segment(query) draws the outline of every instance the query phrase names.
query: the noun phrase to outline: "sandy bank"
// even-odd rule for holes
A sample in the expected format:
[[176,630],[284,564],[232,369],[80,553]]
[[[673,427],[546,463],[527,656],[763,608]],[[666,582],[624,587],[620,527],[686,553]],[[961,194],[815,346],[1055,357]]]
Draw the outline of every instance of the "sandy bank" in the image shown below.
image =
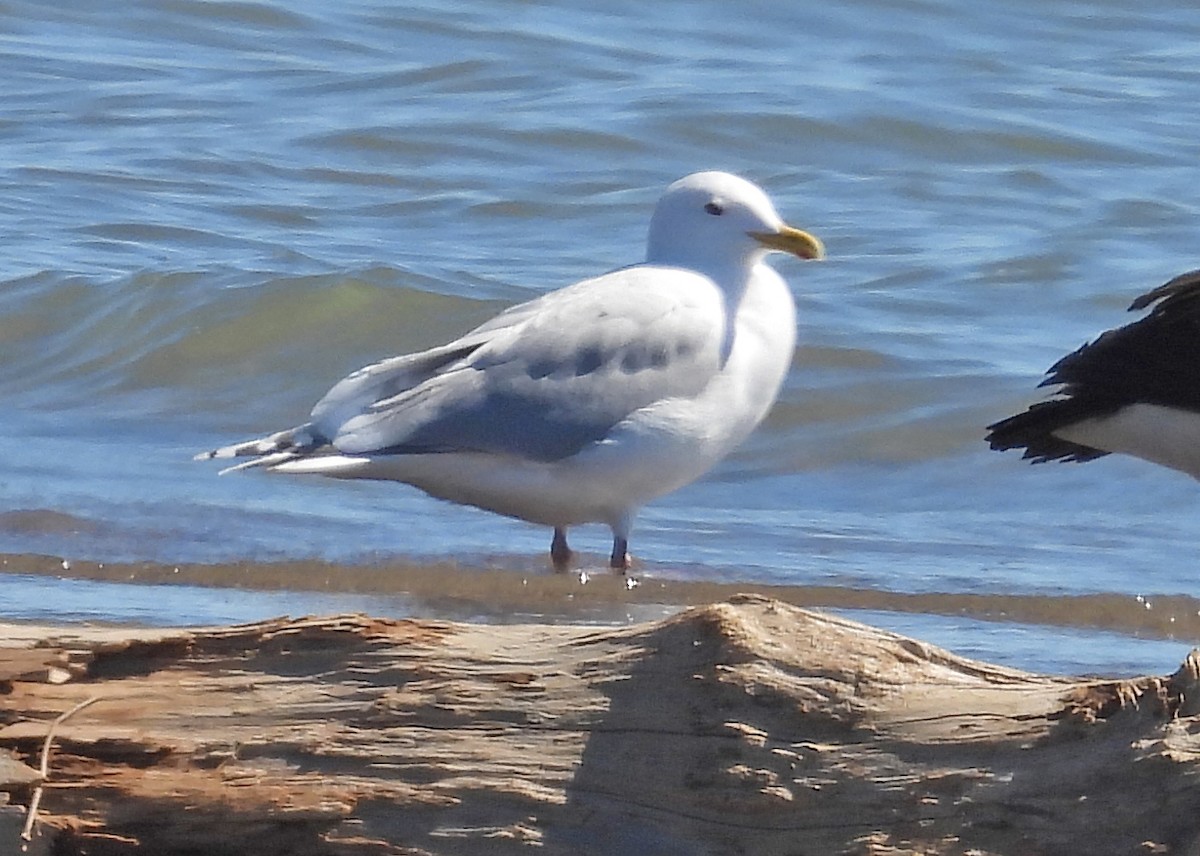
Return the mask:
[[1186,594],[1154,594],[1152,610],[1148,599],[1121,593],[900,592],[863,587],[855,583],[794,585],[700,579],[690,573],[681,578],[656,574],[621,576],[603,570],[586,575],[551,573],[540,560],[528,569],[473,563],[392,561],[378,564],[350,564],[313,560],[238,562],[219,564],[132,562],[111,562],[28,554],[0,554],[0,574],[58,577],[145,586],[178,585],[259,591],[299,591],[401,596],[412,605],[411,614],[459,620],[496,622],[533,621],[544,623],[625,623],[631,618],[651,619],[683,607],[714,603],[748,592],[798,606],[964,617],[981,620],[1038,624],[1051,627],[1093,629],[1147,638],[1200,640],[1200,599]]

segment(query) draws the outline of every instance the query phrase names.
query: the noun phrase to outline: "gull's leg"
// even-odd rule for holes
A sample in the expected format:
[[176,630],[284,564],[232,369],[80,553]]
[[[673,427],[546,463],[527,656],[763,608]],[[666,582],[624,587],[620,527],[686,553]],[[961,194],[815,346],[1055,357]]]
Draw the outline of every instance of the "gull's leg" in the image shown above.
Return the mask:
[[565,528],[555,527],[550,552],[553,566],[555,571],[564,572],[569,569],[573,556],[572,552],[567,542]]
[[631,558],[628,552],[628,542],[625,537],[618,535],[614,535],[613,547],[610,559],[610,567],[614,570],[618,570],[623,574],[631,567]]
[[632,508],[610,523],[613,536],[613,546],[609,564],[610,568],[623,574],[631,567],[631,558],[628,552],[628,540],[635,512]]

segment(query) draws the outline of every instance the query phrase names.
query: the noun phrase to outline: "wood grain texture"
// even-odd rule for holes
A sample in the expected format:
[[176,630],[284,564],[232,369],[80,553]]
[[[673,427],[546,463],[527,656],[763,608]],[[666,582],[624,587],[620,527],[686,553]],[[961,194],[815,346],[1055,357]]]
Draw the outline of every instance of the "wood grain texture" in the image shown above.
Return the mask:
[[[756,596],[740,596],[653,623],[616,628],[378,620],[356,615],[187,631],[0,626],[0,673],[8,680],[0,747],[33,768],[50,720],[93,694],[104,698],[58,727],[38,829],[66,854],[630,854],[1107,854],[1200,852],[1200,660],[1192,654],[1174,676],[1117,681],[1046,677],[960,658],[938,648],[857,623]],[[28,776],[15,775],[0,787],[22,805],[29,792]],[[53,683],[39,661],[72,679]]]

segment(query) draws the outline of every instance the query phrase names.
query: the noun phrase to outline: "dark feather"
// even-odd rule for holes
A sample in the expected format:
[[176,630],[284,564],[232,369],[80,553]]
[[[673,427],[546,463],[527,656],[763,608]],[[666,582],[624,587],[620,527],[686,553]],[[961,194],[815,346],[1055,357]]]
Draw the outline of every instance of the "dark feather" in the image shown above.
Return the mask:
[[1111,330],[1059,360],[1050,368],[1041,386],[1059,386],[1055,398],[1034,404],[1024,412],[990,425],[987,440],[993,449],[1025,448],[1025,456],[1037,462],[1053,460],[1084,461],[1102,456],[1108,452],[1060,440],[1052,432],[1085,419],[1106,416],[1132,404],[1145,403],[1200,412],[1200,270],[1186,273],[1137,298],[1130,307],[1131,312],[1152,307],[1148,315],[1123,327]]

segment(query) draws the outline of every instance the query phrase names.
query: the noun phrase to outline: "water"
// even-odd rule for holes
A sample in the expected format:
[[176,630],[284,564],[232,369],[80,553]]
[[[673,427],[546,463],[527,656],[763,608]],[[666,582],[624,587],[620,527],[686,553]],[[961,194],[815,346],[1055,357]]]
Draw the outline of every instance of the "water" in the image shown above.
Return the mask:
[[[1171,671],[1198,637],[1192,600],[1175,599],[1178,622],[1144,627],[1141,615],[1166,595],[1197,596],[1198,489],[1190,479],[1133,460],[1035,468],[985,449],[982,427],[1034,400],[1042,371],[1061,354],[1120,322],[1132,297],[1195,265],[1200,10],[1183,3],[859,0],[817,8],[795,3],[417,3],[211,2],[151,0],[113,10],[92,4],[5,3],[0,9],[0,235],[0,552],[101,562],[243,564],[305,559],[376,575],[394,563],[466,569],[458,599],[346,593],[297,573],[291,594],[230,594],[225,577],[185,590],[62,579],[11,573],[2,585],[5,617],[46,618],[48,598],[63,619],[156,622],[244,620],[285,611],[465,612],[505,620],[488,602],[507,572],[542,576],[549,533],[390,486],[248,476],[219,478],[193,452],[297,422],[334,380],[375,358],[434,344],[525,298],[639,258],[650,208],[665,184],[694,169],[727,168],[764,184],[788,220],[823,237],[831,258],[821,265],[776,261],[798,296],[802,343],[781,401],[763,429],[707,479],[646,509],[633,539],[645,580],[669,580],[684,603],[689,585],[771,583],[789,592],[878,593],[871,619],[988,659],[1049,671]],[[549,600],[525,607],[513,599],[511,613],[574,620]],[[1022,620],[989,605],[1013,594],[1039,605]],[[606,533],[582,529],[576,543],[600,556]],[[939,605],[944,594],[976,597],[966,614]]]

